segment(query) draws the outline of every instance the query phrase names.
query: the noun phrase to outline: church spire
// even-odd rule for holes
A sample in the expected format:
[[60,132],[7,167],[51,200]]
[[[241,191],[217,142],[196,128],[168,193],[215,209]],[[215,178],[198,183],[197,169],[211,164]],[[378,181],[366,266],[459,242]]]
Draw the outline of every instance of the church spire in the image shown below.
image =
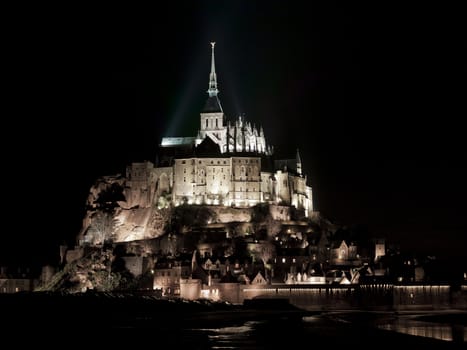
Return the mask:
[[217,79],[215,69],[215,61],[214,52],[215,42],[211,42],[212,51],[211,58],[211,70],[210,74],[209,87],[208,91],[209,97],[217,96],[217,95],[219,91],[217,88]]
[[301,176],[302,174],[302,165],[301,158],[299,153],[299,149],[297,147],[296,158],[296,168],[297,174]]

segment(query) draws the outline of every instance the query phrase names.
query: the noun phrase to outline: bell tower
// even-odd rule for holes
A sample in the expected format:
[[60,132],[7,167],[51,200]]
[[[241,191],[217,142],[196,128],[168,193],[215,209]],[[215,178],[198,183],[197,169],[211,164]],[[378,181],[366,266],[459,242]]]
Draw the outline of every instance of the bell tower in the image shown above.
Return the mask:
[[200,126],[198,144],[208,135],[214,142],[218,144],[222,152],[226,152],[226,134],[225,117],[218,95],[219,91],[217,85],[217,76],[215,68],[215,42],[211,42],[211,70],[209,76],[209,87],[207,91],[209,96],[201,113],[200,114]]

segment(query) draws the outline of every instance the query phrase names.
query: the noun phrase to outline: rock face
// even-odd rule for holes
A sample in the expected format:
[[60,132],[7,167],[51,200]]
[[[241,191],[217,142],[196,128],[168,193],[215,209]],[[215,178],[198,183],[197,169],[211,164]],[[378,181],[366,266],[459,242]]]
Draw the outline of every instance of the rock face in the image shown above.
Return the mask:
[[[99,178],[91,188],[86,204],[87,210],[81,231],[78,236],[80,243],[85,243],[93,245],[100,245],[107,241],[118,242],[125,242],[146,239],[155,238],[163,234],[170,217],[171,210],[167,208],[160,208],[147,202],[144,186],[137,186],[139,189],[133,189],[128,185],[136,185],[120,175]],[[128,202],[126,197],[131,198]]]
[[136,240],[156,238],[162,235],[170,217],[170,210],[166,208],[162,209],[151,207],[147,208],[142,208],[124,209],[120,208],[115,212],[116,226],[114,231],[113,240],[116,242],[123,242]]
[[[194,226],[203,226],[211,224],[226,225],[235,225],[242,227],[251,222],[257,220],[257,207],[249,207],[243,208],[213,205],[192,205],[184,204],[175,206],[168,195],[147,193],[147,187],[118,175],[99,178],[91,188],[86,204],[87,210],[83,223],[82,229],[78,237],[80,244],[100,245],[106,242],[126,242],[156,238],[170,232],[187,232]],[[270,213],[270,219],[278,222],[291,220],[291,206],[267,205],[266,214]],[[152,202],[147,200],[152,197]],[[127,197],[132,199],[127,201]]]
[[[80,244],[101,245],[107,242],[128,242],[156,238],[161,236],[165,233],[176,231],[183,232],[189,231],[193,225],[200,226],[211,224],[237,224],[241,226],[252,221],[254,208],[235,208],[223,206],[197,205],[184,205],[174,206],[170,197],[163,194],[155,195],[148,191],[148,187],[139,182],[131,181],[120,175],[99,178],[91,188],[86,204],[87,211],[83,221],[83,225],[78,237]],[[153,201],[148,201],[149,197]]]
[[111,265],[113,257],[111,251],[104,251],[96,250],[66,264],[63,269],[58,272],[44,284],[36,289],[38,291],[56,291],[79,292],[84,292],[88,290],[105,291],[110,291],[115,289],[119,284],[122,278],[120,274],[111,271]]

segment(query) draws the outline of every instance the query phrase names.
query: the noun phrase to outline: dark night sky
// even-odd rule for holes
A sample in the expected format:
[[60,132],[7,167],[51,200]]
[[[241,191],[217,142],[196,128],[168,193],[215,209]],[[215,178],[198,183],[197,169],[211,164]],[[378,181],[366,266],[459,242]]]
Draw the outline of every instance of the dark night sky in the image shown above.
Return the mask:
[[306,8],[298,2],[187,2],[183,5],[165,4],[150,8],[109,7],[105,8],[40,8],[10,12],[10,23],[3,46],[4,126],[4,188],[7,210],[0,261],[42,262],[56,256],[61,241],[72,241],[80,227],[87,191],[97,177],[122,172],[130,161],[154,160],[156,148],[162,136],[195,136],[199,123],[199,112],[207,96],[210,50],[209,41],[216,41],[216,62],[221,101],[228,116],[244,113],[250,121],[263,125],[267,139],[281,156],[292,158],[297,147],[301,150],[304,169],[314,190],[315,207],[325,216],[338,223],[366,225],[372,235],[398,242],[410,251],[451,257],[460,263],[467,246],[465,129],[461,125],[466,115],[466,36],[460,9],[426,5],[338,5],[329,1],[307,3]]

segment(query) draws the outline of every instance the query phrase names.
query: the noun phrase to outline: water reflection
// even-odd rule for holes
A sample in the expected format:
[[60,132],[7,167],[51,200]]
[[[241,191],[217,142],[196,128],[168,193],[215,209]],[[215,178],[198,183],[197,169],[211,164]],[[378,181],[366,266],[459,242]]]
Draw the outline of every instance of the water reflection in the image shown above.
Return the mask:
[[[350,347],[357,346],[362,349],[373,348],[371,344],[362,344],[361,339],[371,333],[389,347],[397,347],[402,338],[410,345],[431,344],[429,339],[438,340],[455,343],[463,343],[467,339],[466,328],[462,325],[465,317],[454,317],[449,314],[449,321],[445,322],[448,318],[441,315],[426,315],[434,322],[420,319],[421,315],[408,314],[395,316],[393,312],[350,312],[346,311],[295,317],[283,315],[279,317],[266,317],[262,319],[240,321],[238,324],[227,325],[216,327],[216,321],[211,326],[203,328],[190,328],[188,333],[189,337],[187,341],[187,333],[183,331],[184,346],[188,345],[193,349],[293,349],[312,339],[317,342],[325,341],[330,348]],[[415,337],[408,339],[397,333],[403,333],[414,336],[425,337],[426,339]],[[381,331],[373,332],[377,326]]]
[[427,322],[411,319],[399,319],[389,323],[384,324],[377,326],[382,329],[383,329],[416,336],[428,337],[446,341],[465,342],[467,338],[467,328],[461,325],[454,325],[431,322]]
[[253,321],[247,321],[242,325],[208,329],[200,329],[199,331],[208,334],[209,344],[211,349],[254,349],[256,345],[254,340],[251,336],[255,326],[261,322]]

